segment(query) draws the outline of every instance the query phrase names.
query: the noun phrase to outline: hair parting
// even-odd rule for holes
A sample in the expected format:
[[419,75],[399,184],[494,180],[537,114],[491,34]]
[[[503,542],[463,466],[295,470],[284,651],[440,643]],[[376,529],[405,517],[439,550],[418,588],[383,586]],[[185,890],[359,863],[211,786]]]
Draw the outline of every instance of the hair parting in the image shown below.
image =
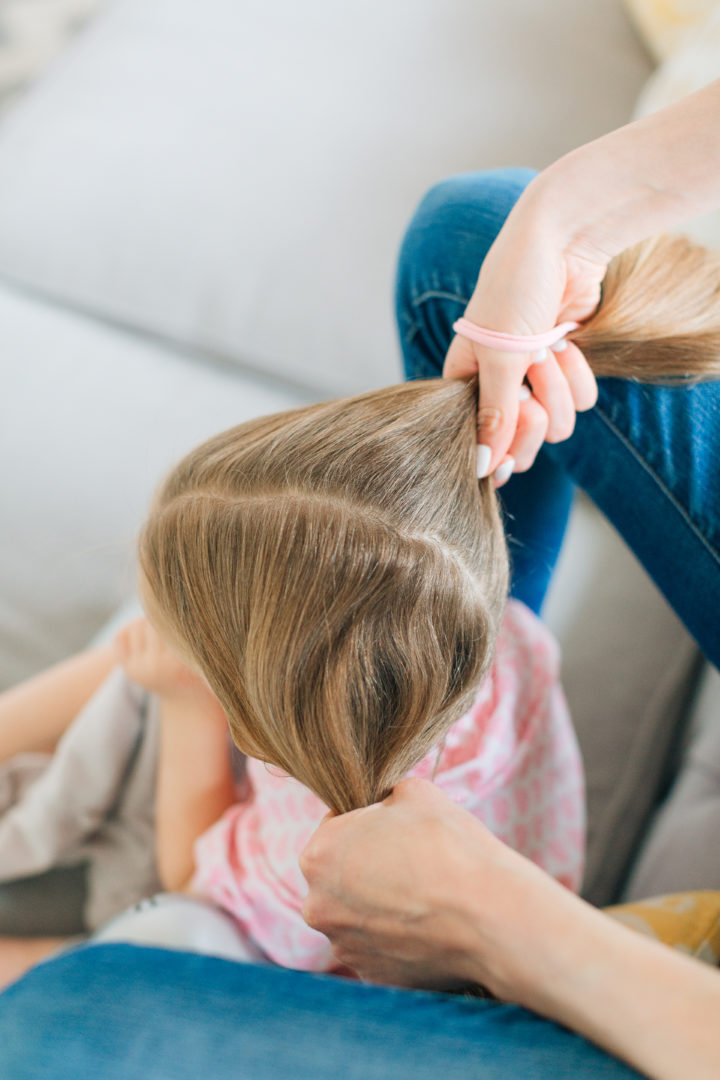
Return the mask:
[[[216,435],[185,456],[160,485],[139,539],[139,558],[144,590],[164,627],[197,663],[222,705],[238,748],[295,776],[337,813],[379,801],[434,745],[469,707],[491,663],[508,589],[508,556],[497,498],[491,480],[478,481],[475,468],[477,380],[426,379],[254,419]],[[608,267],[598,310],[568,338],[577,344],[596,374],[657,383],[686,383],[720,376],[720,257],[679,236],[653,237],[620,254]]]

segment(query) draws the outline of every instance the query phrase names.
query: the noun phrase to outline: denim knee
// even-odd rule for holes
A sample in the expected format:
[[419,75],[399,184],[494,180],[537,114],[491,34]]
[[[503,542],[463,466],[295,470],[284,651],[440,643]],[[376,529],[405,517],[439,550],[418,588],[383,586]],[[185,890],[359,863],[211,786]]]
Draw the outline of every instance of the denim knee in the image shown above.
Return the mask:
[[[508,167],[456,175],[438,182],[423,197],[408,226],[399,253],[397,278],[398,292],[407,294],[419,270],[433,269],[452,274],[453,266],[460,262],[459,240],[491,238],[491,243],[513,206],[525,188],[538,173],[533,169],[521,167]],[[479,271],[482,257],[475,268]]]
[[413,220],[423,221],[423,216],[432,220],[435,214],[446,214],[451,218],[455,213],[481,205],[490,200],[505,199],[508,211],[532,179],[538,174],[533,168],[511,166],[459,174],[448,177],[433,185],[422,199]]
[[440,374],[442,356],[449,345],[452,321],[461,315],[473,291],[482,262],[514,204],[537,173],[529,168],[509,167],[452,176],[434,185],[423,198],[409,224],[399,251],[396,281],[396,316],[407,377],[430,377]]

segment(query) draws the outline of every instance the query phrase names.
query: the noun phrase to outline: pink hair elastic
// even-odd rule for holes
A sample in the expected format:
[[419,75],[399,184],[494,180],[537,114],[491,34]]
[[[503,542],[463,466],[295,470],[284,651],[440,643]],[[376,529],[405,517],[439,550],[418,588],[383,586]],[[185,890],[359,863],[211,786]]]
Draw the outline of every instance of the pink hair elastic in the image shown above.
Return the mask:
[[479,326],[467,319],[461,318],[454,323],[452,328],[455,333],[477,343],[500,351],[515,352],[529,352],[551,346],[561,341],[566,334],[578,328],[580,324],[576,322],[564,322],[545,332],[533,335],[513,335],[487,329]]

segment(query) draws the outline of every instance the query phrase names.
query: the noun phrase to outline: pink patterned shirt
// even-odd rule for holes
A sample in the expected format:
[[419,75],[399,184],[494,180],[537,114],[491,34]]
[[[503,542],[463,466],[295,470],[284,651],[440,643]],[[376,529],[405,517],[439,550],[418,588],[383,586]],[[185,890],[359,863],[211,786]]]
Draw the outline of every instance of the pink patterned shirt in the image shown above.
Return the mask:
[[[510,599],[504,613],[494,662],[469,711],[449,730],[442,744],[431,752],[408,774],[429,779],[481,820],[496,835],[573,890],[579,889],[583,865],[585,818],[582,764],[567,707],[559,682],[559,648],[549,631],[524,604]],[[194,852],[196,868],[190,889],[228,911],[242,930],[271,960],[286,967],[319,972],[336,967],[326,937],[305,925],[300,912],[307,888],[297,863],[299,854],[326,811],[324,804],[298,781],[254,759],[247,760],[251,788],[247,800],[233,806],[196,841]]]

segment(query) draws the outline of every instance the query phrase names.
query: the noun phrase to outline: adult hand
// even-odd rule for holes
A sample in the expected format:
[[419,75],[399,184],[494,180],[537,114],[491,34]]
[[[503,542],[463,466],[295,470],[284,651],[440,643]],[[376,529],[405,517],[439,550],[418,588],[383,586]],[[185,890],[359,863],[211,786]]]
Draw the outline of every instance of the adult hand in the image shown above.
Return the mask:
[[[547,969],[546,953],[563,934],[563,914],[566,900],[579,905],[577,899],[538,868],[499,841],[479,821],[428,781],[413,779],[402,781],[384,802],[323,821],[301,855],[300,866],[311,888],[302,912],[308,924],[328,935],[337,959],[367,980],[395,985],[449,989],[470,983],[483,985],[505,999],[524,1002],[533,992],[529,985],[543,982]],[[533,918],[528,920],[528,905],[533,907]]]
[[616,922],[593,908],[497,839],[478,821],[427,781],[412,779],[401,782],[384,802],[322,822],[301,856],[301,868],[311,887],[303,912],[310,925],[329,935],[337,958],[366,979],[397,985],[450,989],[470,983],[483,984],[503,999],[521,1004],[570,1027],[630,1062],[654,1080],[709,1080],[720,1075],[720,1040],[716,1020],[720,1006],[720,976],[716,971]]
[[[559,442],[573,433],[576,412],[591,408],[597,400],[596,381],[581,351],[569,341],[563,346],[528,354],[501,352],[456,336],[450,346],[442,373],[446,377],[479,376],[478,444],[486,449],[478,453],[478,474],[487,475],[504,465],[496,480],[497,487],[514,473],[529,470],[543,441]],[[476,288],[465,311],[465,317],[483,327],[512,334],[538,334],[566,321],[582,322],[596,310],[600,299],[600,288],[611,254],[569,239],[552,226],[543,198],[537,195],[541,174],[519,198],[483,262]],[[521,391],[525,377],[533,394]]]

